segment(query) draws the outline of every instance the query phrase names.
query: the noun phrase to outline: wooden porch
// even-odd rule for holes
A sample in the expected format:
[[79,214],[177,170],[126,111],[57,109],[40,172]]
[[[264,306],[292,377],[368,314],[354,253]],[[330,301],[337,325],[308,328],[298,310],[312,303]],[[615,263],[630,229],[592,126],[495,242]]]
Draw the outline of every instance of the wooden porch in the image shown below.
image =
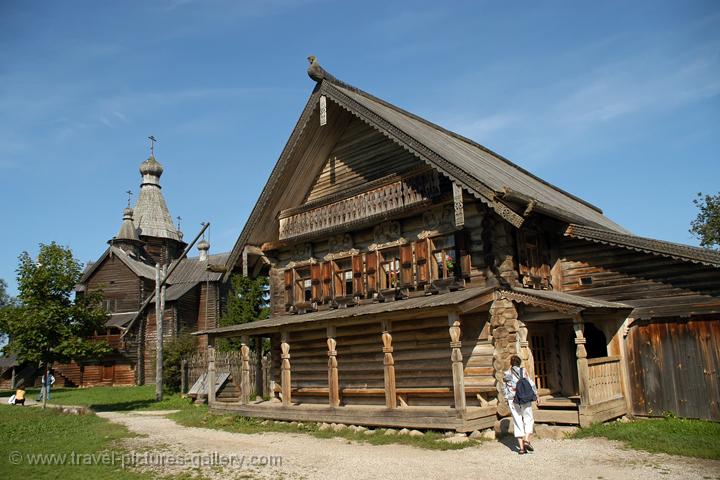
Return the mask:
[[[499,416],[507,416],[507,405],[499,398],[506,364],[495,360],[518,353],[538,382],[541,401],[536,411],[536,422],[585,426],[620,416],[627,413],[620,356],[615,355],[588,359],[584,337],[585,317],[577,310],[557,312],[558,304],[532,298],[533,307],[554,307],[553,319],[535,314],[527,322],[522,319],[527,310],[516,309],[519,297],[509,292],[475,289],[428,297],[285,317],[198,333],[208,335],[208,402],[212,411],[276,420],[306,422],[330,422],[378,427],[398,427],[467,431],[493,427]],[[252,392],[250,344],[268,336],[273,346],[272,377],[276,379],[265,401],[250,401]],[[552,352],[560,358],[554,365],[562,371],[568,386],[556,388],[547,380],[551,362],[541,362],[534,335],[540,323],[563,326],[564,346]],[[216,383],[220,373],[216,365],[215,338],[240,338],[240,367],[225,386]],[[507,334],[509,325],[515,325],[517,330]],[[523,294],[522,302],[529,304],[528,294]]]
[[496,407],[468,407],[465,411],[459,412],[455,408],[439,407],[422,407],[410,406],[391,409],[381,405],[350,405],[334,407],[312,403],[286,406],[269,401],[251,404],[240,404],[236,402],[227,402],[215,401],[212,406],[212,410],[218,412],[230,412],[238,415],[284,421],[341,423],[383,428],[406,428],[448,430],[454,430],[458,432],[469,432],[493,427],[496,420]]

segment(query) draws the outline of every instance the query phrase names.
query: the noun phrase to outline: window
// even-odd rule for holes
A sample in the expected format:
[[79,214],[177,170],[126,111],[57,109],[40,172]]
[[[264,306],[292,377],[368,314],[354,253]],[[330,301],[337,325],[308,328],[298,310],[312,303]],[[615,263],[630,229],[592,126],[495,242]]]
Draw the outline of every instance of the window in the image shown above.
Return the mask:
[[310,277],[310,268],[304,268],[295,270],[295,302],[312,302],[312,281]]
[[451,252],[447,252],[446,250],[439,250],[433,252],[435,276],[439,279],[444,279],[453,277],[453,274],[455,266],[455,260]]
[[380,262],[380,288],[383,289],[396,288],[399,286],[400,274],[400,269],[399,248],[382,250],[382,259]]
[[103,299],[103,307],[106,312],[111,313],[116,312],[117,310],[117,299]]
[[334,289],[335,297],[342,296],[349,296],[353,295],[353,271],[351,258],[336,260],[334,267],[335,273]]

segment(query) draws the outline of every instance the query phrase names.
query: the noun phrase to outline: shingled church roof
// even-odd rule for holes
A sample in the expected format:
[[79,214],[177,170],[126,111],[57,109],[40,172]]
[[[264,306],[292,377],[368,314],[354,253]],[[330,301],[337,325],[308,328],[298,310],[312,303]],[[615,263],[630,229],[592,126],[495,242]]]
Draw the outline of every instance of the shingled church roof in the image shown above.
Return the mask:
[[140,169],[142,180],[140,191],[134,210],[133,221],[141,236],[172,239],[178,241],[182,241],[182,236],[174,224],[161,190],[160,178],[164,170],[162,166],[154,157],[151,156],[141,164]]

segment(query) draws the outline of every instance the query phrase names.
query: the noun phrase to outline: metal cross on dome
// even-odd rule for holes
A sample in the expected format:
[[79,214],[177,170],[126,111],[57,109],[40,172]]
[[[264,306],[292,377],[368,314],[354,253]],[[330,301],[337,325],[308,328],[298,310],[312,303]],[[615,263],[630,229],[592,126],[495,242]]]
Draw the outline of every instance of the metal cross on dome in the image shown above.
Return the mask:
[[152,135],[148,137],[147,137],[150,141],[150,150],[151,156],[154,156],[154,143],[157,142],[156,138]]
[[130,207],[131,202],[132,192],[131,190],[128,190],[125,192],[128,196],[128,201],[127,206]]

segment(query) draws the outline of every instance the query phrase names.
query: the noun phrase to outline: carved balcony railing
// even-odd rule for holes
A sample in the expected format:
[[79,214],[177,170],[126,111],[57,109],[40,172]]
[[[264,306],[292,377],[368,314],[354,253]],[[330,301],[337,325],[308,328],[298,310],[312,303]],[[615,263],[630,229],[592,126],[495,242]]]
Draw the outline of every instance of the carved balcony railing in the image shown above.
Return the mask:
[[588,359],[588,372],[589,392],[590,396],[589,403],[592,405],[623,397],[622,386],[620,358],[611,356],[591,359]]
[[384,216],[427,203],[441,193],[439,175],[434,171],[427,171],[411,177],[396,180],[351,196],[330,203],[310,205],[281,212],[279,218],[279,238],[283,240],[346,228],[351,224],[362,223]]

